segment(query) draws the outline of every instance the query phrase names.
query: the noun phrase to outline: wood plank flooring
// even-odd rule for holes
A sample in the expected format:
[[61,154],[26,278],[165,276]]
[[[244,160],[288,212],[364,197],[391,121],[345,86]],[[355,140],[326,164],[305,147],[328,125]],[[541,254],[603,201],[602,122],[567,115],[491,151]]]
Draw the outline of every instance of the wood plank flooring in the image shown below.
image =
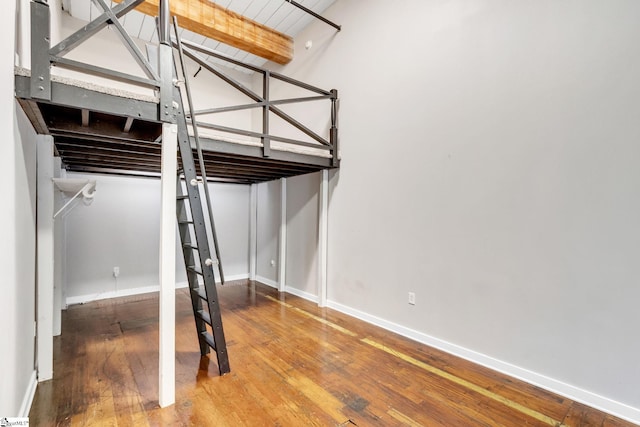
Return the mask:
[[54,380],[39,384],[30,415],[32,426],[560,426],[633,426],[626,422],[567,399],[396,335],[329,309],[321,309],[312,303],[254,282],[242,281],[218,287],[232,372],[221,378],[214,359],[200,358],[189,296],[185,289],[176,292],[176,405],[161,409],[157,405],[158,381],[158,294],[102,301],[70,307],[63,315],[63,333],[54,340]]

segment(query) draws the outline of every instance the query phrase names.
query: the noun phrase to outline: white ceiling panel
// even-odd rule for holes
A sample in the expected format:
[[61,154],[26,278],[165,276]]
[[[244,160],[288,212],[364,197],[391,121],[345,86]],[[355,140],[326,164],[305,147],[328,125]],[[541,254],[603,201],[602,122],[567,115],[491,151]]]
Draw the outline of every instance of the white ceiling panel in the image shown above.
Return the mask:
[[260,12],[256,16],[255,18],[251,18],[256,21],[264,24],[275,14],[277,10],[283,6],[288,2],[282,1],[273,1],[267,2]]
[[149,16],[144,15],[143,21],[141,25],[140,31],[138,32],[138,36],[142,41],[148,42],[151,40],[152,36],[156,31],[155,23],[155,19]]
[[[233,0],[229,2],[228,1],[229,4],[226,8],[242,15],[246,16],[245,13],[246,10],[251,3],[253,3],[253,0]],[[217,3],[220,5],[224,7],[222,3]]]
[[261,0],[253,0],[246,8],[243,14],[243,16],[245,16],[250,19],[255,20],[257,15],[262,11],[266,4],[267,3]]

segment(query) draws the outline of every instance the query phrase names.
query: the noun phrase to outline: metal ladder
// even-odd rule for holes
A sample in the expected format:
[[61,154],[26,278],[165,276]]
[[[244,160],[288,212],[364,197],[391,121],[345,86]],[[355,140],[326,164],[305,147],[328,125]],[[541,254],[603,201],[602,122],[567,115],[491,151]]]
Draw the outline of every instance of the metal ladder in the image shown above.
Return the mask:
[[[220,260],[217,238],[212,214],[203,155],[200,147],[195,120],[192,118],[201,176],[198,177],[188,129],[181,91],[175,86],[174,98],[178,103],[178,144],[182,165],[177,177],[177,203],[176,207],[179,232],[185,264],[201,355],[207,355],[212,348],[216,353],[220,375],[230,372],[228,357],[215,280],[214,265],[219,269],[221,280],[224,284],[224,278]],[[207,204],[216,257],[212,257],[207,234],[200,190],[201,183],[204,189]],[[179,57],[182,67],[186,95],[189,106],[189,112],[193,110],[187,74],[185,73],[182,49],[177,32],[177,24],[174,19]],[[182,174],[186,185],[186,194],[182,185]]]

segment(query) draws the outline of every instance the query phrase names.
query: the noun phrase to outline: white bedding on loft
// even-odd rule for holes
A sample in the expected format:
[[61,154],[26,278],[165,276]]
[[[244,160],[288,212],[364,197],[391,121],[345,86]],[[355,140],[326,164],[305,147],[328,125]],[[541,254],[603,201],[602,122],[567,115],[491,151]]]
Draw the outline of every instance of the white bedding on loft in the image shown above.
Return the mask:
[[[159,97],[148,95],[132,92],[126,90],[98,85],[97,84],[60,75],[52,74],[51,77],[51,81],[73,86],[101,93],[142,101],[155,103],[159,103]],[[14,71],[15,75],[30,77],[31,75],[31,70],[15,66]]]

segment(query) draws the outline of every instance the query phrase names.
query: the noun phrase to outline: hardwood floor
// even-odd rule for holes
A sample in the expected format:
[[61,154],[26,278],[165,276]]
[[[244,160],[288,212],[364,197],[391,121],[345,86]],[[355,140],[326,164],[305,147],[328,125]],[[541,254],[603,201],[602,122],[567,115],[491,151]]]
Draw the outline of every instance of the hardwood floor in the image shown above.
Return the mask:
[[161,410],[157,405],[158,381],[158,303],[157,294],[102,301],[70,307],[63,315],[63,334],[54,341],[54,380],[39,384],[30,415],[32,426],[243,426],[556,426],[627,426],[631,424],[551,393],[401,337],[329,309],[320,309],[315,304],[256,283],[244,281],[231,283],[219,289],[232,372],[220,378],[215,361],[200,357],[189,297],[186,290],[178,290],[176,300],[176,405]]

